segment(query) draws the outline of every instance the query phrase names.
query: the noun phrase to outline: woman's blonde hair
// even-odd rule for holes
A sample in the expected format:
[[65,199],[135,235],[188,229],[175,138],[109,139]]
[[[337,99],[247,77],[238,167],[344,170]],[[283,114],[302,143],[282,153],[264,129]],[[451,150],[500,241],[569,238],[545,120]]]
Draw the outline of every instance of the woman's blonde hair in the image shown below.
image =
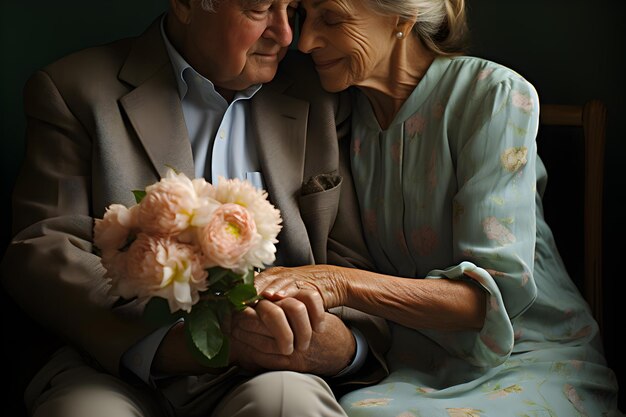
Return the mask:
[[439,55],[457,55],[462,54],[466,51],[468,31],[464,0],[365,0],[370,3],[373,9],[380,13],[387,15],[398,15],[409,20],[416,20],[413,30],[430,50]]

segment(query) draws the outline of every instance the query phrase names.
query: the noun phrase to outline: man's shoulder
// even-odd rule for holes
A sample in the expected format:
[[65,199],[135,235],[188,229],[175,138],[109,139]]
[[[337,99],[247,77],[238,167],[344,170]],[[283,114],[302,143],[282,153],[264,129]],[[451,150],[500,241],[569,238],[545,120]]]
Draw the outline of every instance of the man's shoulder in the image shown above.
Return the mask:
[[124,37],[110,42],[84,48],[64,56],[41,69],[56,83],[68,82],[74,85],[84,82],[104,82],[108,80],[116,82],[124,66],[131,62],[134,67],[141,67],[161,65],[166,56],[157,19],[144,32],[137,36]]
[[131,48],[135,38],[125,38],[105,44],[89,47],[73,52],[62,57],[42,68],[43,71],[51,75],[59,73],[75,73],[76,76],[87,75],[95,71],[104,71],[112,67],[121,67]]

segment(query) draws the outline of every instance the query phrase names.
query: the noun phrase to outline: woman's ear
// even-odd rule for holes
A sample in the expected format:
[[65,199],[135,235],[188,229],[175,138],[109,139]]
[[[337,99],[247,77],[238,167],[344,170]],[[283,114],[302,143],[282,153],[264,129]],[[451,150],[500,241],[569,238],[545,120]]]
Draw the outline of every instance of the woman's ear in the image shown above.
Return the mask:
[[192,2],[197,0],[169,0],[171,12],[179,22],[183,24],[187,24],[191,21],[192,9]]
[[412,31],[414,26],[416,23],[417,17],[415,17],[408,19],[404,17],[398,17],[397,20],[395,29],[396,33],[400,33],[404,34],[405,37]]

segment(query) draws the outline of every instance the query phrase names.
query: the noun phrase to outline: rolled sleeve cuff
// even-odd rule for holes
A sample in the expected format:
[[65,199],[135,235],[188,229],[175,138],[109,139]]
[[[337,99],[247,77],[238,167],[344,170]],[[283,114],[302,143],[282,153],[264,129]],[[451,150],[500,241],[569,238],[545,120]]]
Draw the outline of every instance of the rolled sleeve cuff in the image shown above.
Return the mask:
[[162,327],[158,329],[143,339],[132,347],[122,356],[121,361],[122,366],[135,375],[142,381],[149,385],[154,386],[154,379],[159,377],[152,374],[151,369],[156,352],[161,343],[171,328],[184,319],[181,319],[170,325]]
[[354,358],[349,365],[334,376],[336,378],[345,376],[350,375],[359,371],[365,362],[368,352],[368,344],[366,339],[362,333],[356,328],[351,328],[352,333],[355,339],[356,349]]

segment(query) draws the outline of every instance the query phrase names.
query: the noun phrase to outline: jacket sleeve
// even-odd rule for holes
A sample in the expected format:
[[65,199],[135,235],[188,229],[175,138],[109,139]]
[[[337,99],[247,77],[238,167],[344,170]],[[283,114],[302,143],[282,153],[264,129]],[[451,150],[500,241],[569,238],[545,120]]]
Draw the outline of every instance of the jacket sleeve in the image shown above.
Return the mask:
[[13,200],[13,238],[8,247],[2,262],[2,282],[8,292],[23,310],[44,326],[84,351],[110,372],[117,375],[121,355],[133,344],[152,331],[143,320],[139,319],[137,306],[132,303],[118,308],[115,297],[110,296],[99,257],[92,253],[92,178],[93,148],[88,131],[72,112],[54,82],[46,72],[39,71],[27,82],[24,92],[25,111],[27,119],[26,142],[26,154],[14,189]]

